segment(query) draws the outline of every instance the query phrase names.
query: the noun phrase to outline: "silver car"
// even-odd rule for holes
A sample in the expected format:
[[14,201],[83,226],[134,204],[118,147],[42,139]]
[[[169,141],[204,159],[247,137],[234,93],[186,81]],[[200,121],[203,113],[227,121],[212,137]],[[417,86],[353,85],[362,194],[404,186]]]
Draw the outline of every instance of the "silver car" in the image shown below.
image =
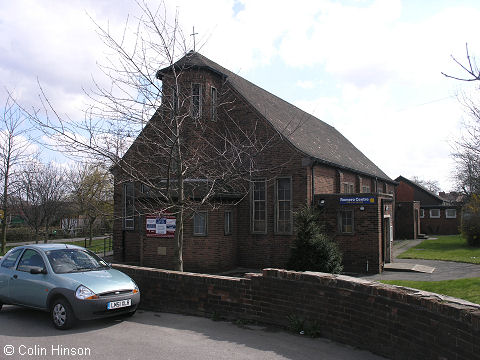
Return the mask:
[[86,320],[123,314],[128,315],[134,314],[140,301],[140,292],[138,287],[130,277],[119,271],[111,268],[109,264],[92,252],[84,248],[68,244],[43,244],[16,247],[7,252],[0,262],[0,311],[3,304],[8,304],[24,306],[50,312],[52,322],[57,329],[67,329],[73,326],[76,320]]

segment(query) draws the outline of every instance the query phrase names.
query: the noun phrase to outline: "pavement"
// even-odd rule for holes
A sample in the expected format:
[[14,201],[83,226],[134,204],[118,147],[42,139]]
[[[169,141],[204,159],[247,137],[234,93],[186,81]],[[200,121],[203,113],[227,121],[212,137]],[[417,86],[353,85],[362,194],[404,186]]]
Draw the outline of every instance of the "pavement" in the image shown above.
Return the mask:
[[286,359],[310,360],[315,359],[344,360],[376,360],[385,359],[367,351],[361,350],[322,338],[313,339],[308,337],[289,333],[280,329],[257,325],[236,324],[231,322],[215,321],[206,318],[140,310],[131,318],[114,318],[80,322],[71,330],[61,331],[54,329],[47,313],[13,306],[4,306],[0,313],[0,359],[12,360],[23,359],[59,359],[63,358],[76,359],[129,360],[193,359],[197,360],[226,359],[230,360],[257,359],[267,360]]
[[[402,280],[425,281],[430,281],[451,280],[465,278],[480,277],[480,264],[474,264],[449,261],[432,260],[412,259],[400,259],[396,256],[425,240],[396,240],[393,244],[393,261],[389,267],[388,265],[382,274],[368,275],[362,275],[363,278],[371,280]],[[427,269],[433,269],[431,272]]]

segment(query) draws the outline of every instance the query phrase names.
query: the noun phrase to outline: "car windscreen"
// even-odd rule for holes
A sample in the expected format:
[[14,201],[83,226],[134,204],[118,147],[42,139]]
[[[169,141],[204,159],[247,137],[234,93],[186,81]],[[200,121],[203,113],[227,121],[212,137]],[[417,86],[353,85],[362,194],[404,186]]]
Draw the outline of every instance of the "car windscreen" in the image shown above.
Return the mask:
[[67,248],[63,249],[59,249],[47,251],[46,252],[47,257],[54,272],[58,274],[99,270],[109,268],[108,264],[102,259],[92,252],[84,249],[72,249]]

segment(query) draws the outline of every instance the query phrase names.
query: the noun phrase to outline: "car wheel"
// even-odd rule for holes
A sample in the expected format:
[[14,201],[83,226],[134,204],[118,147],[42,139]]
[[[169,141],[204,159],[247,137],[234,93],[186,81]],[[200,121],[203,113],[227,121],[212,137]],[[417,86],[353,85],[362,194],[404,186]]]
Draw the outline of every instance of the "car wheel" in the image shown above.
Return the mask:
[[51,317],[53,324],[57,329],[64,330],[68,329],[72,327],[76,321],[76,319],[72,309],[69,303],[64,299],[59,298],[52,303],[51,310]]

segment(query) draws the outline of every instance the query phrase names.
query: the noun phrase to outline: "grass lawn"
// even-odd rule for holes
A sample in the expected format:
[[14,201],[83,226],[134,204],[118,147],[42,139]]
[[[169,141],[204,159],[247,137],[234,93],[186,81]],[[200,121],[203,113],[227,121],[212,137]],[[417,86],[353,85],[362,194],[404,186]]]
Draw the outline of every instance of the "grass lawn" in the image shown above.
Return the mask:
[[480,264],[480,248],[468,246],[466,240],[459,235],[452,235],[448,236],[438,236],[438,239],[432,240],[426,240],[414,247],[413,247],[397,256],[399,258],[426,259],[431,260],[441,260],[462,262]]
[[475,303],[480,304],[480,278],[470,278],[454,280],[434,281],[418,281],[396,280],[380,281],[383,283],[404,286],[427,291],[459,298]]

